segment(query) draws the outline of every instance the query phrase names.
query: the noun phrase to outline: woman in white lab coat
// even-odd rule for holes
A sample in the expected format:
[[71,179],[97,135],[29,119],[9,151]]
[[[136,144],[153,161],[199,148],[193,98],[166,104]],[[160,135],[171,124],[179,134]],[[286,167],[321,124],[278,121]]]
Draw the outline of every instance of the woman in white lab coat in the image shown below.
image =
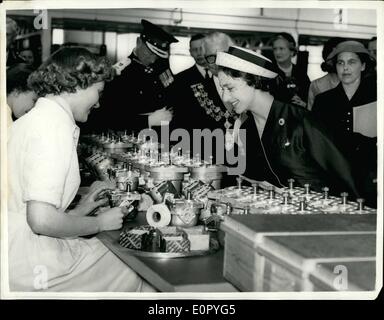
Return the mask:
[[96,238],[85,239],[80,236],[92,235],[104,230],[118,229],[122,226],[123,214],[120,208],[114,208],[96,216],[87,216],[96,208],[106,201],[96,199],[106,187],[100,184],[92,187],[90,193],[83,198],[75,209],[68,212],[67,208],[76,195],[80,182],[77,152],[79,129],[75,122],[86,122],[91,109],[99,107],[99,98],[103,90],[104,83],[112,74],[110,64],[105,60],[94,55],[82,48],[65,48],[53,54],[29,79],[29,84],[39,97],[33,109],[13,124],[8,145],[8,268],[10,291],[136,291],[151,290],[136,273],[123,263]]

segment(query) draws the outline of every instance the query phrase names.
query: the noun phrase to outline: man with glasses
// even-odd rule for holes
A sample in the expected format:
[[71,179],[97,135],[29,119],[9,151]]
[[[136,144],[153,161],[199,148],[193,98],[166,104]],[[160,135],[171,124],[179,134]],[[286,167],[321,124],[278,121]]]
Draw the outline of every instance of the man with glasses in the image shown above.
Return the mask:
[[[177,75],[175,90],[179,100],[175,120],[175,124],[191,131],[194,129],[208,129],[212,131],[218,128],[224,130],[233,126],[234,120],[231,106],[226,107],[222,100],[222,91],[217,78],[217,67],[215,63],[216,53],[219,51],[224,51],[228,50],[229,46],[234,44],[232,40],[227,34],[217,32],[206,35],[202,41],[201,54],[196,54],[196,57],[191,53],[195,57],[196,65]],[[187,75],[190,75],[192,70],[195,70],[193,80],[186,81]],[[191,49],[196,43],[196,41],[191,41]],[[202,54],[204,54],[204,61],[202,55]]]

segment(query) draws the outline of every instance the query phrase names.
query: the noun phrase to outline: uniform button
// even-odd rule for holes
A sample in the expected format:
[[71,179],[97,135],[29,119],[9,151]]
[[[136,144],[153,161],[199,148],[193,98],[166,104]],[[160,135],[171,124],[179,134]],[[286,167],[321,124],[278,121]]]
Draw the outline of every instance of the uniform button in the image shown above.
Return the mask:
[[351,121],[349,120],[345,121],[348,123]]
[[347,128],[348,131],[350,131],[350,128]]
[[349,115],[351,115],[351,112],[346,113]]
[[159,93],[158,98],[161,98],[163,96],[160,94]]
[[142,95],[143,93],[144,92],[140,90],[139,93],[140,94]]
[[154,81],[154,84],[157,84],[157,81]]

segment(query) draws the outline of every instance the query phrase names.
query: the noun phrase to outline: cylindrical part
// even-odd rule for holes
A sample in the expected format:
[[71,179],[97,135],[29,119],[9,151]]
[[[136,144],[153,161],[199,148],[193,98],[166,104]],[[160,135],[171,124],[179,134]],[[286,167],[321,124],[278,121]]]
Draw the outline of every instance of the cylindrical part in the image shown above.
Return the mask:
[[223,177],[223,173],[225,170],[225,168],[221,166],[201,166],[197,167],[191,167],[189,168],[191,175],[190,174],[191,179],[201,181],[205,183],[211,183],[211,184],[216,190],[221,189],[221,184]]
[[289,189],[292,190],[293,190],[293,184],[295,180],[291,178],[292,179],[288,179]]
[[356,199],[357,204],[358,202],[358,209],[359,211],[363,211],[364,209],[364,204],[365,200],[362,198],[358,198],[359,199]]
[[231,213],[231,209],[232,211],[231,204],[228,202],[226,205],[226,215],[232,214]]
[[324,193],[323,194],[323,199],[328,199],[329,195],[329,188],[327,187],[325,187],[322,189]]
[[154,181],[154,185],[164,181],[170,181],[174,186],[178,193],[182,192],[181,191],[181,188],[182,182],[184,178],[184,174],[188,171],[188,169],[184,167],[170,166],[167,166],[163,167],[147,167],[147,169],[150,173],[151,179],[152,177]]
[[299,205],[299,211],[305,211],[306,209],[306,199],[304,197],[300,197],[299,202],[300,200]]
[[347,192],[342,192],[341,194],[341,198],[342,202],[340,202],[344,205],[347,204],[347,200],[348,194]]

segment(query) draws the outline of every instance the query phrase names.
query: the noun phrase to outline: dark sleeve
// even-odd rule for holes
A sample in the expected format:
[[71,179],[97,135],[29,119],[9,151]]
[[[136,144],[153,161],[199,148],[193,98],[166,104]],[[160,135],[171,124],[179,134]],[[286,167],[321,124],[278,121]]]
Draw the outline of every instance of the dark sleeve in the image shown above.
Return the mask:
[[315,121],[309,116],[304,118],[303,122],[306,145],[312,157],[325,172],[335,181],[340,182],[340,188],[350,193],[354,198],[359,196],[356,179],[353,175],[351,165],[344,155],[339,147],[333,142],[334,140],[322,124]]
[[129,89],[130,87],[129,83],[124,77],[118,77],[106,84],[102,97],[100,99],[100,106],[98,109],[94,109],[90,115],[87,126],[92,129],[93,132],[105,132],[109,130],[118,131],[128,130],[128,132],[141,130],[148,127],[148,116],[139,115],[137,112],[138,107],[132,94]]
[[308,95],[310,84],[311,83],[309,78],[307,74],[306,73],[301,77],[301,81],[299,89],[300,95],[300,96],[304,102],[308,103]]
[[322,94],[319,94],[315,96],[314,99],[313,105],[311,111],[314,113],[318,113],[320,109],[320,101],[322,96],[320,95]]

